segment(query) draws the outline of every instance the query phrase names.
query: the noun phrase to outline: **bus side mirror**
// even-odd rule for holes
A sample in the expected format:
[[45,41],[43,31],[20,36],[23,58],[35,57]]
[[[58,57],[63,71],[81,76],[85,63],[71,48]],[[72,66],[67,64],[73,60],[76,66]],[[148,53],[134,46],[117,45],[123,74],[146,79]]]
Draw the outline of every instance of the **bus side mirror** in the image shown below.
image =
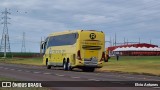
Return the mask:
[[43,48],[44,44],[41,44],[41,49],[44,49],[44,46]]

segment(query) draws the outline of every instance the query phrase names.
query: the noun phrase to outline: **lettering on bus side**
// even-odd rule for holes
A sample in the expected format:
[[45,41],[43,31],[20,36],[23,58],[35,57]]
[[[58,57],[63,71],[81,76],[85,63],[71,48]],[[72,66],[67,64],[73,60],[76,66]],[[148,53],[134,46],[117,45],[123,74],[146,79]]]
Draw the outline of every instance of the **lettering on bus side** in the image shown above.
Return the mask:
[[103,45],[102,42],[93,42],[85,41],[83,42],[82,43],[82,44],[95,45]]
[[64,50],[51,50],[50,48],[49,53],[50,54],[59,54],[67,52]]

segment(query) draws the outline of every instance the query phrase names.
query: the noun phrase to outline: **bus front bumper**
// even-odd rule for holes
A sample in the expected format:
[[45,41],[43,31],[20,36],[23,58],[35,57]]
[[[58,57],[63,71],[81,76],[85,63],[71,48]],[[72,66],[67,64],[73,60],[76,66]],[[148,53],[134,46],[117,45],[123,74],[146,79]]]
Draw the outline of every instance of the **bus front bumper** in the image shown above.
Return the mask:
[[73,68],[102,68],[102,66],[92,65],[78,65]]
[[103,63],[101,62],[93,62],[95,63],[89,62],[80,62],[78,63],[73,67],[78,68],[91,67],[98,68],[102,68],[103,67]]

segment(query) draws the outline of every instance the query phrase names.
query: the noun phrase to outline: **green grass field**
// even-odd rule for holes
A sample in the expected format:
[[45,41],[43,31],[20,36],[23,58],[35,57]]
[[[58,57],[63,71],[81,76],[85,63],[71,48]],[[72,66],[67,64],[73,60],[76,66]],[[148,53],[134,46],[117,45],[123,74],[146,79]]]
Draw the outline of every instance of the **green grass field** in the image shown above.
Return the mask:
[[[115,58],[116,57],[111,57],[111,60],[110,58],[109,62],[104,63],[104,67],[98,70],[105,71],[120,72],[135,73],[140,74],[155,75],[160,76],[160,56],[120,56],[120,58],[118,62]],[[20,64],[24,64],[39,65],[43,65],[42,62],[42,58],[15,58],[11,59],[0,59],[0,62],[9,63]]]
[[120,56],[120,59],[117,61],[115,57],[113,57],[108,61],[110,62],[105,63],[103,68],[102,68],[99,70],[108,71],[122,72],[133,73],[143,74],[152,75],[156,75],[160,76],[160,56],[122,56],[124,57]]
[[16,81],[16,79],[4,77],[5,76],[0,76],[0,81]]
[[[39,55],[39,53],[35,53],[27,52],[26,53],[16,52],[8,53],[7,51],[6,57],[10,58],[13,57],[31,57]],[[3,57],[4,55],[4,53],[2,52],[0,52],[0,57]]]
[[24,64],[37,65],[42,65],[42,58],[14,58],[2,59],[1,57],[0,62],[9,63],[20,64]]

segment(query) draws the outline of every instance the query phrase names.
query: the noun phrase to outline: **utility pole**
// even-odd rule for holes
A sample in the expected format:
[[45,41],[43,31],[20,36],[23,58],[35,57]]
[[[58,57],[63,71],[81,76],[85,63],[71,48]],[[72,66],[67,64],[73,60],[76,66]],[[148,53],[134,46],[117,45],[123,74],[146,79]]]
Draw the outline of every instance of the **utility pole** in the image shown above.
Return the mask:
[[115,32],[115,47],[117,44],[117,37]]
[[125,37],[124,38],[124,46],[126,44]]
[[112,38],[110,36],[110,46],[112,46]]
[[152,40],[150,40],[150,44],[152,44]]
[[23,36],[22,45],[21,52],[24,53],[26,52],[25,43],[25,32],[23,32]]
[[140,36],[139,38],[139,45],[140,43]]
[[42,38],[41,36],[40,48],[40,55],[42,55],[42,46],[43,40],[42,42]]
[[109,41],[104,41],[107,42],[110,44],[110,48],[112,45],[111,36]]
[[4,12],[1,13],[5,16],[2,17],[3,21],[2,24],[4,25],[3,30],[1,41],[0,50],[0,52],[4,52],[4,58],[6,58],[6,54],[7,52],[11,52],[10,47],[9,37],[8,30],[8,26],[6,25],[10,24],[7,20],[11,18],[7,17],[9,16],[7,15],[11,13],[7,11],[7,9],[6,7]]
[[115,46],[114,39],[113,37],[113,46]]

